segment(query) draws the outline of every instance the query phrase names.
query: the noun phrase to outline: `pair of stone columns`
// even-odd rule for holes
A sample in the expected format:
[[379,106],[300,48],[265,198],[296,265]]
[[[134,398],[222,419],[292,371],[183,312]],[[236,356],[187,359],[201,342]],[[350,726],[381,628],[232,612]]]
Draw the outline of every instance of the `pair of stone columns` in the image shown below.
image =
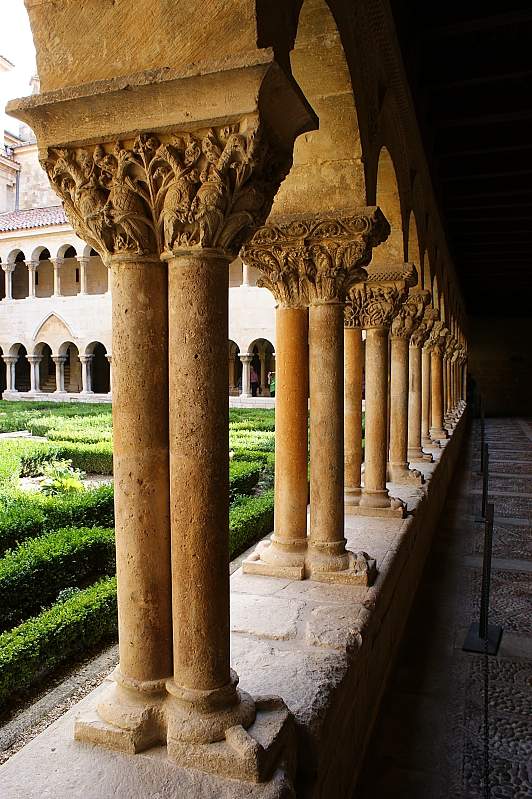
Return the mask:
[[2,268],[5,274],[5,300],[12,300],[13,298],[12,280],[16,265],[15,263],[5,263],[7,264],[2,264]]
[[[327,218],[300,218],[269,226],[258,231],[244,251],[243,257],[262,273],[258,284],[269,288],[277,301],[276,320],[276,446],[275,469],[275,529],[271,542],[264,542],[243,566],[247,572],[335,582],[368,583],[374,578],[375,562],[364,553],[351,553],[345,547],[344,526],[344,314],[346,296],[357,295],[357,287],[370,278],[362,268],[370,260],[372,247],[384,240],[389,229],[378,209],[368,208],[350,216]],[[307,397],[310,392],[310,529],[307,537]],[[352,363],[361,347],[355,335],[348,339],[347,362]],[[349,406],[347,434],[357,424],[355,403]],[[347,481],[353,476],[354,456],[350,449],[351,460],[347,465]],[[357,392],[347,373],[346,384],[349,397]],[[375,366],[376,383],[382,382],[383,371],[377,362]]]
[[[66,117],[53,114],[56,98],[39,95],[39,104],[24,100],[22,110],[37,134],[47,173],[77,231],[99,252],[111,271],[112,285],[114,381],[113,426],[120,665],[113,686],[98,706],[98,716],[77,721],[75,736],[135,752],[161,740],[167,744],[169,756],[179,764],[255,781],[267,779],[284,757],[290,736],[289,714],[281,700],[255,701],[237,688],[238,678],[229,665],[229,479],[227,367],[229,265],[254,229],[265,221],[280,182],[290,169],[294,138],[317,123],[299,90],[268,57],[263,63],[225,71],[223,93],[204,76],[164,77],[164,101],[153,83],[142,84],[119,119],[113,111],[122,94],[113,84],[98,96],[98,108],[106,105],[106,133],[100,144],[77,145],[56,147],[69,139],[74,119],[104,119],[88,111],[85,97],[66,98],[68,124],[61,132],[44,121],[50,112],[60,127]],[[169,126],[167,113],[182,108],[185,83],[188,98],[201,97],[200,109],[216,108],[217,126],[192,114],[188,102],[185,130]],[[117,131],[145,129],[130,146],[113,140],[108,127],[117,124]],[[225,122],[224,102],[238,103],[239,113],[229,108]],[[139,361],[149,367],[138,372]],[[78,142],[84,134],[76,128]]]

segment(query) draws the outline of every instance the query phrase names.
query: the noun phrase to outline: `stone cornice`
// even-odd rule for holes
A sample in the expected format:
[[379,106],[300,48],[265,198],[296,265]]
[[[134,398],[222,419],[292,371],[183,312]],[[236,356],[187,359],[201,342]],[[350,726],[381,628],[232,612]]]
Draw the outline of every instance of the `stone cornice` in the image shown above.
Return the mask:
[[357,282],[351,286],[348,292],[348,302],[351,308],[349,312],[352,319],[358,321],[357,325],[366,329],[383,327],[388,329],[407,297],[409,287],[415,285],[417,278],[417,273],[413,264],[403,263],[386,267],[378,267],[372,266],[368,269],[367,278],[364,282]]
[[422,322],[424,315],[425,309],[430,299],[430,292],[423,290],[409,292],[408,296],[395,317],[392,322],[391,329],[391,337],[409,340],[411,336]]
[[245,262],[260,270],[261,274],[258,284],[269,289],[279,304],[285,307],[304,307],[315,303],[343,302],[351,285],[367,277],[364,267],[370,262],[373,247],[384,241],[389,233],[389,226],[380,209],[373,207],[355,209],[350,213],[294,217],[267,225],[257,230],[242,252],[242,257]]

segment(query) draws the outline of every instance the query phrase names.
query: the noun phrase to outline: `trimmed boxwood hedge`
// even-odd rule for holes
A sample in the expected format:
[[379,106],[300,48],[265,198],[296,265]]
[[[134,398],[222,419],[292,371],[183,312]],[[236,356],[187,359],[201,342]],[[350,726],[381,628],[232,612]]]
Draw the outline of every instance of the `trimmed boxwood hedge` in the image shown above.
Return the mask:
[[229,527],[230,535],[230,554],[233,559],[255,541],[273,531],[274,511],[274,493],[271,489],[256,497],[237,497],[231,506]]
[[231,460],[229,468],[230,490],[231,499],[240,494],[249,494],[254,489],[260,478],[263,468],[263,463],[256,461],[242,462]]
[[0,635],[0,706],[5,704],[15,692],[21,692],[63,662],[95,645],[115,638],[117,633],[116,577],[111,577],[98,582],[83,591],[75,592],[72,596],[11,630]]
[[116,567],[114,539],[114,530],[104,528],[75,528],[69,527],[24,542],[18,548],[7,553],[0,561],[0,631],[6,630],[24,620],[55,600],[62,589],[86,584],[103,575],[113,575]]
[[102,486],[98,488],[76,493],[54,496],[47,496],[37,493],[23,495],[19,494],[8,500],[0,511],[0,554],[16,546],[26,539],[36,537],[51,531],[70,526],[87,526],[114,527],[114,507],[112,486]]
[[44,442],[40,444],[33,444],[27,453],[21,452],[21,476],[33,476],[41,474],[43,463],[58,459],[71,460],[74,468],[79,469],[87,473],[109,475],[113,473],[113,464],[112,441],[102,441],[95,443],[90,443],[63,441],[55,441],[53,442]]

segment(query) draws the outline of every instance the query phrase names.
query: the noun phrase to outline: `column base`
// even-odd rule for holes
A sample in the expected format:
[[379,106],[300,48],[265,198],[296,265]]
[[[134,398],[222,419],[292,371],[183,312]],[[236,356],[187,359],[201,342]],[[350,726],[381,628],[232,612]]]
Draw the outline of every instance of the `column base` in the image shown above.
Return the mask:
[[448,434],[446,430],[442,427],[443,428],[430,428],[429,434],[432,441],[440,441],[448,438]]
[[78,718],[75,723],[74,736],[76,740],[92,743],[131,754],[135,754],[165,741],[165,719],[164,704],[166,697],[165,680],[151,683],[140,683],[137,689],[123,679],[117,668],[108,680],[110,684],[105,695],[94,710]]
[[305,565],[306,539],[302,542],[293,542],[298,546],[304,545],[302,550],[285,550],[274,538],[259,542],[254,552],[243,561],[242,568],[243,573],[299,580],[305,579]]
[[345,488],[344,497],[344,501],[345,505],[350,506],[356,506],[359,504],[362,492],[361,486],[355,486],[353,487],[349,486]]
[[424,484],[425,480],[422,474],[419,470],[409,468],[408,463],[402,464],[389,464],[388,470],[390,482],[401,484],[413,485],[418,487]]
[[224,739],[213,743],[187,742],[172,737],[171,721],[169,725],[168,738],[168,757],[179,766],[214,773],[220,776],[256,783],[267,782],[279,766],[283,766],[286,771],[293,774],[295,770],[296,752],[295,732],[291,715],[283,701],[275,697],[256,698],[254,705],[256,713],[255,719],[247,729],[238,724],[230,726],[225,732]]
[[404,518],[406,511],[404,504],[401,500],[390,496],[387,489],[377,490],[363,489],[361,499],[359,505],[350,509],[350,512],[355,515],[381,517],[389,517]]
[[[376,560],[370,557],[364,552],[354,553],[345,549],[345,539],[344,542],[324,543],[310,543],[306,561],[306,573],[309,578],[315,581],[328,583],[371,586],[377,577]],[[336,553],[335,550],[343,550]]]

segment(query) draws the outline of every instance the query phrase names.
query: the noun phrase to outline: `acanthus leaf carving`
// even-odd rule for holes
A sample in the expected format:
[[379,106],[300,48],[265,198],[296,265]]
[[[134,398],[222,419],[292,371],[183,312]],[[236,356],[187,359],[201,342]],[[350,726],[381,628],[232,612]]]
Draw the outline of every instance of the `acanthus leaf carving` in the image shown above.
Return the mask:
[[208,129],[202,132],[181,132],[161,137],[151,134],[139,135],[130,150],[117,141],[114,146],[74,147],[50,149],[43,165],[54,188],[63,200],[65,211],[76,232],[103,255],[126,253],[141,255],[157,253],[174,254],[183,249],[217,248],[234,257],[253,230],[266,219],[278,187],[291,166],[291,155],[270,143],[259,121],[239,124]]
[[442,357],[445,349],[447,338],[449,332],[443,321],[440,320],[435,322],[429,337],[425,345],[426,348],[431,351]]
[[439,319],[439,311],[430,306],[426,306],[423,319],[411,336],[410,341],[411,346],[422,347],[429,337],[434,325]]
[[302,307],[319,302],[343,302],[351,285],[366,277],[365,267],[370,261],[373,247],[385,239],[389,233],[389,225],[378,208],[364,208],[348,216],[295,218],[259,228],[243,250],[242,257],[244,261],[260,270],[262,276],[257,284],[269,289],[279,304],[288,307]]
[[391,329],[391,337],[396,338],[409,339],[421,323],[423,319],[425,310],[430,298],[430,293],[425,290],[419,290],[417,291],[411,291],[392,322]]

